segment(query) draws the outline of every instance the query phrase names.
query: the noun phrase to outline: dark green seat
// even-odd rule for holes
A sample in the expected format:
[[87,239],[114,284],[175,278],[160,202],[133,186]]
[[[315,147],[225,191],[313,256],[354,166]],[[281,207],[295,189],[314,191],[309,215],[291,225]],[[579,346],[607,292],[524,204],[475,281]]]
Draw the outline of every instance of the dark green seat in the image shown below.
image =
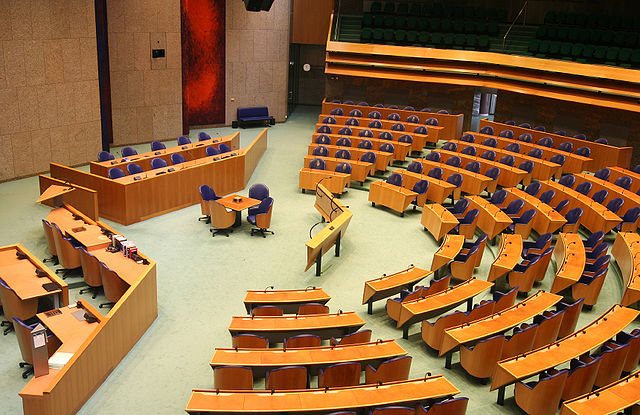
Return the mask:
[[474,34],[467,34],[465,37],[465,45],[468,49],[472,50],[476,50],[478,47],[478,36]]
[[631,55],[631,63],[635,68],[640,67],[640,49],[634,49]]
[[550,43],[549,50],[549,55],[552,56],[557,56],[560,54],[560,50],[561,42],[557,41],[553,41]]
[[607,48],[603,46],[597,46],[593,54],[593,59],[596,61],[602,61],[604,60],[606,56]]
[[624,31],[617,31],[615,33],[613,42],[615,46],[622,47],[624,47],[626,38],[628,36],[628,32]]
[[401,30],[396,30],[394,34],[395,42],[398,44],[402,44],[406,43],[407,39],[407,33],[405,30],[399,29]]
[[439,32],[442,30],[441,23],[441,19],[437,18],[430,18],[429,21],[429,31],[434,32]]
[[608,47],[607,50],[605,59],[610,63],[618,60],[618,56],[620,51],[620,48],[616,47]]
[[450,33],[445,33],[443,37],[443,43],[445,47],[445,48],[449,48],[453,46],[454,42],[454,34]]
[[423,31],[421,33],[420,31],[418,38],[418,42],[424,45],[426,45],[430,44],[430,36],[429,32]]
[[601,43],[607,45],[612,44],[614,39],[614,32],[611,30],[604,30],[602,33]]
[[363,43],[367,43],[371,42],[373,35],[373,30],[369,28],[364,28],[361,33],[361,42]]
[[386,14],[395,14],[395,2],[391,1],[387,1],[386,3],[385,1],[383,12]]
[[479,34],[480,35],[487,34],[488,32],[488,25],[486,22],[482,21],[479,21],[475,22],[475,33]]
[[593,45],[588,44],[586,45],[585,45],[583,50],[582,57],[590,61],[593,59],[593,55],[595,51],[595,46]]
[[406,28],[409,30],[414,30],[418,28],[418,17],[414,16],[408,16],[406,20]]
[[591,29],[590,32],[590,43],[595,45],[599,45],[601,43],[602,35],[602,30],[598,29]]
[[588,29],[583,28],[578,30],[578,42],[583,43],[589,43],[590,41],[590,30]]
[[362,27],[372,27],[374,23],[374,16],[370,13],[365,13],[363,16],[362,23]]
[[410,30],[412,31],[407,31],[407,43],[411,44],[415,44],[418,43],[418,32],[414,30]]
[[568,42],[563,42],[560,47],[560,51],[559,53],[561,57],[571,57],[572,44]]
[[457,33],[454,38],[454,42],[455,46],[464,46],[466,42],[466,37],[464,34],[460,33]]
[[395,17],[394,15],[390,15],[386,14],[388,15],[384,15],[384,22],[383,27],[388,28],[394,28],[395,26]]
[[499,28],[497,23],[495,22],[489,22],[488,25],[488,34],[491,36],[495,36],[498,34]]
[[485,51],[489,49],[489,37],[486,35],[480,35],[478,38],[478,48],[479,50],[483,50]]
[[380,27],[384,26],[384,22],[385,16],[382,14],[378,14],[374,16],[373,25],[375,27]]
[[540,40],[536,39],[532,39],[529,44],[528,47],[528,52],[533,55],[534,55],[539,52]]
[[547,30],[547,39],[552,40],[556,40],[558,36],[558,27],[554,26],[549,26]]
[[628,63],[631,61],[632,49],[628,48],[621,48],[618,55],[618,61],[621,63]]
[[375,13],[380,13],[382,10],[382,3],[379,1],[374,1],[371,3],[370,12]]
[[546,54],[545,55],[549,53],[549,51],[551,43],[549,40],[544,40],[540,42],[539,51],[539,53],[544,54]]
[[575,28],[570,28],[568,29],[567,40],[570,42],[574,43],[579,41],[579,35],[580,31],[579,29],[574,27]]
[[407,17],[405,16],[396,16],[395,19],[394,27],[397,29],[405,29],[407,26]]
[[382,43],[384,36],[384,30],[379,28],[375,28],[373,31],[372,39],[374,43]]
[[559,27],[557,31],[557,36],[556,40],[564,41],[567,40],[568,36],[569,29],[566,27]]
[[576,59],[580,59],[582,56],[584,49],[584,45],[577,43],[578,44],[573,44],[571,50],[571,54],[572,58]]
[[406,15],[409,14],[409,5],[410,4],[402,2],[404,3],[400,3],[397,5],[396,14],[402,15]]
[[451,33],[453,28],[451,20],[447,19],[443,19],[441,22],[441,31],[444,33]]
[[538,27],[536,31],[536,38],[539,39],[544,39],[547,37],[548,33],[548,27],[544,25],[542,25]]

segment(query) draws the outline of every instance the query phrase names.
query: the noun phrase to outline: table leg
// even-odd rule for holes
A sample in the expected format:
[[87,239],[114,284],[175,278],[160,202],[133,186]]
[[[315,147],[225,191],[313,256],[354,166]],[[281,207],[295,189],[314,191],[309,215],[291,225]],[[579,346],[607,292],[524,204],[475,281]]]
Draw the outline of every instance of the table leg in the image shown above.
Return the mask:
[[233,227],[239,227],[241,224],[241,211],[236,211],[236,218]]

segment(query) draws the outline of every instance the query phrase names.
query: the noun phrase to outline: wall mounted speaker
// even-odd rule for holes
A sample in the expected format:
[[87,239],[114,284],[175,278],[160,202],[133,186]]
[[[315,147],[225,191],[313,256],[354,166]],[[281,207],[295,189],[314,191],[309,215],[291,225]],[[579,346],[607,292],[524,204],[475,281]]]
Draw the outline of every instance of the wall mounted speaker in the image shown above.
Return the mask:
[[264,11],[269,11],[274,0],[243,0],[245,7],[247,11],[257,11],[255,12]]

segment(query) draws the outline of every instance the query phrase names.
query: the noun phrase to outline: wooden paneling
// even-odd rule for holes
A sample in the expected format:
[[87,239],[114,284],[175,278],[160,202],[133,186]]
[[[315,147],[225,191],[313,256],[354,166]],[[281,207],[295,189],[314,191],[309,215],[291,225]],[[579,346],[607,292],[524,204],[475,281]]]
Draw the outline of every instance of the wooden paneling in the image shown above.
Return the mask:
[[267,135],[268,137],[267,129],[265,128],[244,151],[244,184],[246,186],[263,155],[267,148],[268,142]]
[[328,39],[329,28],[334,4],[334,0],[293,0],[292,9],[293,7],[293,14],[291,36],[291,43],[297,43],[306,44],[325,45]]
[[[74,190],[68,193],[64,194],[63,199],[65,202],[73,206],[81,212],[93,220],[98,220],[99,216],[98,211],[98,194],[95,190],[75,185],[74,186]],[[40,175],[39,178],[40,194],[42,194],[46,189],[52,185],[66,185],[65,181],[54,178],[48,176]],[[48,206],[53,206],[53,200],[49,200],[42,203]]]

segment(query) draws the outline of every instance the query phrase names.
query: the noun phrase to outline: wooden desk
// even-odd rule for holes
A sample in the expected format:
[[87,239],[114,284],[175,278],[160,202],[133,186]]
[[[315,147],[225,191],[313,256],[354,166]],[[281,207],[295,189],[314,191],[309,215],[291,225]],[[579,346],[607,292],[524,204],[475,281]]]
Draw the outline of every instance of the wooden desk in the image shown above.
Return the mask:
[[318,170],[306,168],[302,168],[299,173],[299,187],[303,192],[306,190],[314,190],[320,181],[332,193],[337,194],[341,194],[345,191],[345,187],[350,187],[351,174],[328,171],[329,170]]
[[509,234],[503,233],[501,236],[500,243],[496,257],[491,266],[487,279],[491,283],[511,271],[520,260],[523,247],[522,237],[518,234]]
[[[72,205],[78,210],[93,220],[99,220],[98,205],[98,194],[96,190],[90,189],[77,185],[73,185],[73,190],[65,194],[62,198],[62,203],[56,203],[61,201],[56,199],[42,201],[41,203],[48,206],[57,207],[63,204],[68,204]],[[38,176],[40,192],[42,195],[50,186],[55,185],[69,187],[69,184],[65,181],[48,176],[42,175]]]
[[[338,103],[332,103],[324,99],[322,103],[322,113],[329,114],[335,108],[342,108],[346,115],[353,109],[358,109],[365,115],[374,110],[380,112],[383,118],[387,118],[393,112],[398,113],[404,121],[410,115],[414,115],[418,116],[420,124],[424,125],[427,119],[435,117],[438,121],[438,126],[443,128],[439,138],[444,140],[456,138],[462,135],[463,121],[464,117],[463,114],[451,114],[429,113],[417,111],[412,111],[397,109],[381,108],[370,106],[361,106]],[[429,133],[430,126],[426,126]]]
[[440,356],[447,354],[461,345],[475,342],[481,339],[489,337],[498,333],[502,333],[526,321],[543,312],[557,303],[562,300],[561,296],[549,293],[539,290],[539,291],[520,302],[502,311],[474,321],[446,329],[439,353]]
[[616,236],[611,252],[615,259],[620,269],[623,279],[624,293],[621,301],[621,305],[628,306],[640,301],[640,235],[635,232],[619,232]]
[[235,134],[193,143],[182,146],[176,146],[156,151],[152,151],[135,155],[102,162],[90,162],[90,172],[107,178],[109,169],[115,167],[119,168],[128,175],[127,166],[132,163],[136,163],[146,172],[152,170],[151,161],[154,158],[159,158],[164,160],[170,167],[173,163],[170,157],[174,154],[180,154],[188,161],[192,161],[198,159],[207,157],[206,152],[206,148],[211,146],[217,148],[221,143],[225,143],[233,150],[239,150],[240,132]]
[[457,187],[443,180],[436,179],[425,175],[412,172],[402,169],[398,169],[393,172],[403,175],[403,186],[411,188],[420,180],[427,180],[429,183],[429,187],[426,194],[426,199],[438,203],[442,203],[455,191]]
[[[387,166],[392,165],[394,158],[393,153],[389,153],[381,151],[369,150],[362,149],[355,147],[344,147],[332,145],[324,145],[329,151],[329,156],[335,158],[335,154],[340,150],[348,150],[354,160],[359,160],[366,152],[373,152],[376,156],[376,160],[374,164],[376,170],[382,171],[386,171]],[[308,149],[308,155],[313,156],[313,150],[320,145],[314,143],[310,143]],[[348,162],[351,160],[343,159],[344,162]]]
[[[447,209],[437,202],[433,204],[427,204],[423,206],[421,218],[421,223],[425,230],[432,234],[437,242],[450,231],[456,227],[459,223],[458,219]],[[460,235],[464,241],[464,235]]]
[[99,248],[104,248],[111,243],[111,239],[102,232],[103,228],[94,221],[87,217],[80,216],[76,212],[70,211],[66,205],[65,207],[53,209],[47,216],[46,220],[51,223],[55,223],[66,236],[72,237],[82,244],[88,250]]
[[377,119],[366,118],[367,113],[363,112],[363,117],[351,117],[347,115],[340,116],[327,114],[320,114],[318,117],[318,122],[323,124],[323,119],[328,116],[332,117],[336,120],[336,124],[326,124],[329,125],[347,126],[346,121],[352,118],[357,119],[360,124],[358,127],[370,128],[368,126],[370,122],[375,120],[380,122],[382,126],[380,130],[384,130],[393,131],[392,126],[397,123],[399,123],[405,126],[405,134],[414,135],[413,131],[419,126],[423,126],[427,128],[428,142],[436,143],[440,138],[440,133],[445,128],[438,126],[425,125],[424,123],[413,123],[405,122],[406,118],[399,121],[392,121],[385,118]]
[[[402,161],[406,161],[406,156],[409,155],[412,150],[412,143],[408,143],[396,141],[393,141],[394,151],[394,159]],[[371,137],[348,136],[352,146],[357,148],[360,143],[365,140],[371,141],[373,145],[372,150],[378,151],[381,145],[390,141]],[[314,133],[312,136],[312,142],[315,143],[317,138],[322,135],[329,137],[331,145],[337,145],[337,142],[342,136],[338,134],[330,134]]]
[[466,199],[469,200],[469,205],[468,209],[478,209],[479,211],[477,226],[484,232],[488,234],[489,239],[492,239],[506,229],[509,225],[513,223],[510,217],[506,214],[498,207],[494,205],[487,200],[478,196],[467,196]]
[[455,286],[433,295],[422,298],[412,301],[402,303],[399,318],[397,322],[397,327],[403,329],[403,338],[408,338],[408,329],[411,324],[421,320],[432,318],[453,309],[466,302],[468,310],[470,310],[472,298],[493,286],[493,283],[481,280],[475,278],[471,278]]
[[[69,300],[68,285],[38,259],[30,252],[20,244],[15,244],[6,246],[0,247],[0,277],[15,293],[20,300],[24,301],[42,298],[51,296],[54,302],[54,306],[58,307],[69,304]],[[42,285],[49,283],[55,284],[57,288],[51,291],[47,291]],[[41,278],[36,275],[36,268],[46,273],[46,276]],[[26,259],[19,259],[16,255],[17,251],[27,255]]]
[[[518,166],[525,161],[531,161],[533,164],[532,177],[538,180],[550,180],[554,175],[558,175],[561,171],[561,165],[523,154],[508,151],[495,147],[486,146],[479,143],[470,143],[458,140],[449,140],[449,141],[457,144],[457,151],[461,151],[466,147],[471,145],[477,148],[480,153],[489,150],[495,151],[496,155],[496,160],[500,160],[503,156],[510,155],[514,157],[515,161],[514,166]],[[481,142],[490,137],[495,138],[493,136],[475,133],[476,140]]]
[[269,305],[281,307],[285,313],[296,313],[300,305],[307,303],[318,303],[325,304],[332,298],[321,288],[310,287],[306,289],[278,290],[247,290],[244,300],[245,308],[249,314],[254,307]]
[[331,124],[325,124],[317,123],[314,130],[317,132],[319,127],[324,125],[330,127],[332,131],[328,134],[339,134],[339,130],[344,127],[347,127],[351,129],[353,134],[351,136],[347,135],[341,135],[346,137],[357,136],[364,130],[370,130],[376,138],[383,132],[389,132],[392,137],[392,143],[398,141],[399,137],[406,134],[412,137],[412,141],[411,145],[412,151],[416,151],[418,152],[422,150],[427,142],[437,143],[438,139],[435,135],[426,135],[413,133],[413,131],[399,131],[383,129],[377,129],[360,126],[347,126]]
[[210,364],[213,369],[219,366],[231,365],[248,367],[252,368],[254,376],[264,377],[266,371],[283,366],[304,366],[316,373],[317,368],[343,362],[358,362],[364,364],[400,356],[408,355],[406,351],[394,340],[380,340],[376,342],[331,346],[308,347],[296,349],[270,348],[264,349],[248,349],[216,348]]
[[[576,174],[576,186],[583,182],[589,182],[592,184],[592,188],[589,194],[590,198],[595,193],[601,190],[607,190],[608,195],[600,205],[606,206],[612,199],[620,197],[624,200],[624,204],[618,212],[618,214],[621,218],[626,212],[626,211],[634,207],[640,207],[640,196],[632,192],[614,184],[609,181],[602,180],[594,176],[587,174]],[[640,227],[640,219],[638,219],[635,224],[627,224],[623,225],[623,231],[633,231]]]
[[455,173],[459,173],[464,177],[461,185],[454,193],[456,199],[460,198],[460,191],[470,194],[477,195],[484,191],[492,180],[491,178],[478,173],[474,173],[463,168],[450,166],[445,164],[424,159],[418,159],[414,160],[423,164],[423,171],[426,175],[431,168],[438,167],[442,168],[444,172],[444,176],[449,176]]
[[576,283],[581,277],[585,267],[586,257],[583,241],[577,233],[560,233],[553,252],[557,267],[554,281],[550,290],[553,293],[558,293]]
[[[486,175],[486,171],[493,167],[497,167],[500,169],[500,173],[497,179],[497,184],[503,187],[514,187],[520,183],[531,183],[531,174],[514,166],[509,166],[496,161],[488,160],[478,156],[472,156],[461,153],[441,149],[434,150],[441,154],[441,162],[445,162],[450,158],[455,156],[460,157],[464,166],[472,161],[476,161],[480,163],[480,172],[482,175]],[[494,192],[495,188],[491,189],[491,183],[488,187],[490,192]]]
[[485,126],[490,126],[494,128],[494,132],[496,136],[501,132],[508,129],[513,131],[515,137],[519,137],[522,133],[527,133],[531,134],[535,142],[544,137],[551,137],[554,142],[554,148],[564,142],[569,142],[573,144],[575,148],[585,146],[591,148],[591,157],[594,161],[584,170],[595,171],[601,168],[611,166],[618,166],[628,168],[630,165],[633,147],[617,147],[574,138],[570,137],[553,134],[549,132],[543,132],[516,126],[513,126],[485,119],[480,119],[480,129]]
[[609,166],[607,167],[611,172],[609,178],[606,180],[612,183],[619,178],[623,176],[628,176],[633,179],[629,189],[630,191],[635,194],[640,190],[640,174],[634,172],[634,171],[626,169],[622,167],[616,166]]
[[241,222],[241,211],[259,205],[262,201],[255,199],[237,194],[233,194],[219,199],[216,201],[225,207],[225,208],[230,209],[236,212],[236,217],[234,227],[240,226]]
[[608,340],[612,338],[630,324],[640,313],[639,311],[623,307],[619,305],[614,305],[596,320],[583,328],[551,344],[521,355],[500,361],[492,378],[491,391],[500,388],[499,403],[504,397],[504,387],[519,380],[525,379],[538,373],[569,361],[596,348]]
[[458,235],[446,234],[438,250],[434,254],[431,267],[431,271],[436,271],[451,262],[459,253],[464,245],[465,239],[464,235]]
[[640,402],[640,370],[639,370],[613,383],[589,393],[564,402],[561,408],[560,415],[603,415],[620,413]]
[[561,198],[557,200],[567,198],[571,201],[567,209],[578,207],[582,208],[584,213],[580,221],[580,223],[592,232],[603,231],[606,233],[612,229],[623,220],[603,206],[594,202],[591,198],[573,190],[556,182],[550,181],[541,181],[541,192],[552,190],[556,191],[556,198]]
[[[321,276],[321,264],[322,256],[327,252],[335,245],[335,256],[340,256],[340,242],[353,216],[352,212],[345,208],[341,208],[338,216],[334,218],[319,232],[305,244],[307,253],[307,263],[305,269],[306,272],[315,262],[316,266],[316,276]],[[329,190],[319,183],[316,190],[316,201],[319,193],[328,194]]]
[[404,217],[404,212],[409,205],[419,194],[403,187],[393,185],[384,181],[377,181],[370,184],[368,199],[375,207],[376,202],[382,205],[398,212]]
[[314,334],[326,339],[343,336],[359,330],[365,323],[354,311],[335,314],[296,316],[274,316],[252,317],[234,316],[228,330],[232,336],[243,333],[257,334],[269,338],[270,342],[283,342],[284,338],[300,334]]
[[327,188],[320,184],[315,188],[316,197],[314,206],[322,216],[325,221],[330,222],[339,215],[349,210],[348,208],[337,199]]
[[405,270],[388,275],[384,273],[381,277],[365,281],[364,286],[363,300],[362,304],[368,304],[368,314],[372,314],[372,306],[373,302],[386,298],[399,293],[405,288],[411,289],[414,284],[432,274],[432,271],[428,271],[412,265]]
[[335,171],[337,165],[343,162],[350,164],[352,169],[351,174],[351,179],[362,183],[366,180],[367,176],[375,173],[375,167],[373,163],[369,163],[356,160],[348,160],[331,157],[323,157],[308,155],[304,156],[304,167],[309,169],[310,162],[316,158],[320,158],[325,161],[327,170],[331,171]]
[[503,189],[507,192],[507,196],[504,202],[507,204],[517,199],[522,199],[524,202],[523,211],[534,209],[536,210],[536,214],[532,220],[533,224],[532,226],[538,234],[549,233],[553,233],[566,223],[564,216],[557,212],[550,206],[542,202],[537,198],[515,187]]
[[415,402],[452,396],[460,391],[441,375],[427,378],[402,381],[389,382],[382,385],[362,385],[351,387],[330,388],[328,392],[324,389],[316,389],[292,391],[282,391],[271,393],[263,391],[232,391],[194,390],[185,409],[187,413],[193,414],[214,413],[243,413],[247,414],[262,413],[307,413],[315,411],[333,411],[338,410],[374,407]]
[[527,154],[532,150],[536,148],[542,150],[542,159],[548,161],[556,154],[562,154],[565,158],[565,162],[561,169],[562,173],[572,173],[570,174],[580,173],[587,169],[593,159],[589,157],[580,156],[573,153],[560,150],[560,149],[541,146],[533,142],[529,143],[517,140],[518,136],[514,136],[513,140],[505,137],[494,136],[472,132],[467,132],[478,136],[476,140],[484,141],[488,137],[494,137],[497,141],[497,148],[504,149],[510,144],[515,142],[520,145],[520,154]]

